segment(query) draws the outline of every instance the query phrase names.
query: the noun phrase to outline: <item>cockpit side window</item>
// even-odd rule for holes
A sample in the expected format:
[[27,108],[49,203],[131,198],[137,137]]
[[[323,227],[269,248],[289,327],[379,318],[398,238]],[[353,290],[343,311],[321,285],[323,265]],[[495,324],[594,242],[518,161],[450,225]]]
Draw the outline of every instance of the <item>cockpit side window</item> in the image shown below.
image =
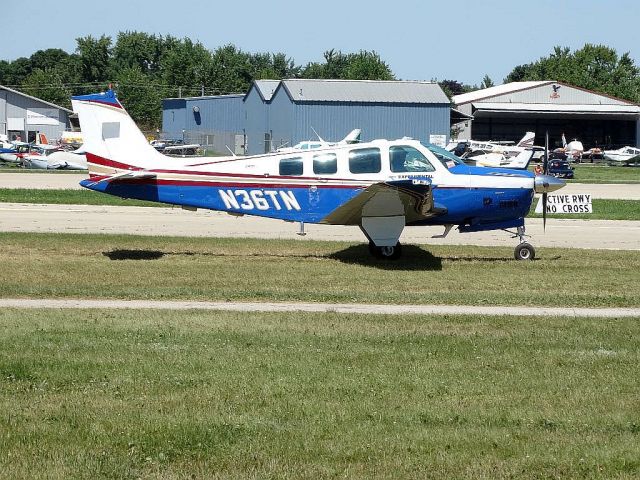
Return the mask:
[[303,175],[303,162],[301,157],[291,157],[289,158],[285,158],[280,160],[279,165],[279,175],[284,176]]
[[379,148],[363,148],[361,149],[351,150],[349,153],[349,168],[350,172],[355,174],[370,173],[377,173],[381,171],[381,154]]
[[433,166],[421,152],[414,148],[409,146],[391,146],[389,150],[390,167],[392,172],[396,173],[403,172],[432,172],[436,170]]
[[314,174],[335,174],[337,171],[337,155],[334,153],[325,153],[323,154],[317,154],[313,156],[313,170]]

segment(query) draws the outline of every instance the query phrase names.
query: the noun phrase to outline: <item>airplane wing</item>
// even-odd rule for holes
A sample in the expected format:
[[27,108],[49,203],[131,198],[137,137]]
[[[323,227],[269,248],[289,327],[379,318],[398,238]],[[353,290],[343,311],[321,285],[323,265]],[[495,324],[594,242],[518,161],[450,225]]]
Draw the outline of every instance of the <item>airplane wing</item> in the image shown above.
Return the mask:
[[359,194],[333,211],[319,223],[328,224],[359,225],[363,217],[379,217],[405,215],[405,223],[410,223],[446,213],[446,209],[434,208],[431,181],[427,177],[404,180],[383,182],[370,185]]

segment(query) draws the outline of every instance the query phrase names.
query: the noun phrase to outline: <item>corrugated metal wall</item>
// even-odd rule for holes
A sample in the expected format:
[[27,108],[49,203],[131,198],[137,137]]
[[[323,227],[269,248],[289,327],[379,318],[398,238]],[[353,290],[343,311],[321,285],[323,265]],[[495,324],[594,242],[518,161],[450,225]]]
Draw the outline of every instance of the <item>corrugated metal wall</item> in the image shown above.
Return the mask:
[[[24,129],[21,134],[22,140],[27,141],[29,131],[34,132],[44,133],[51,143],[61,138],[62,132],[69,128],[69,113],[66,111],[34,99],[29,98],[7,90],[0,90],[0,133],[5,133],[8,128],[7,124],[9,118],[19,118],[23,119],[24,125]],[[32,118],[28,120],[27,110],[35,111],[40,113],[44,111],[56,113],[50,117],[57,120],[56,125],[42,124],[38,123],[37,119]]]
[[254,86],[250,91],[244,101],[245,125],[246,138],[247,146],[246,153],[250,155],[265,153],[265,133],[269,133],[269,117],[270,105],[265,103]]
[[295,126],[297,123],[297,110],[283,88],[279,88],[273,97],[269,106],[269,129],[272,134],[272,142],[274,149],[281,146],[290,147],[302,140],[296,140]]
[[304,103],[295,106],[297,120],[295,125],[293,143],[303,140],[316,138],[312,128],[316,130],[320,136],[329,141],[338,141],[345,137],[351,130],[358,128],[362,129],[361,140],[366,141],[380,138],[393,139],[401,138],[405,136],[427,142],[432,134],[449,136],[450,108],[448,104],[417,104],[411,105],[401,104],[331,103],[323,104]]
[[270,129],[273,133],[273,143],[275,148],[282,145],[291,146],[301,141],[317,139],[314,130],[326,141],[337,141],[342,139],[352,130],[358,128],[362,130],[361,140],[365,141],[381,138],[394,139],[406,136],[428,142],[430,135],[435,134],[449,136],[450,128],[450,104],[427,105],[342,103],[310,103],[294,104],[281,88],[274,97],[270,106],[269,123]]
[[163,114],[162,117],[162,130],[165,136],[170,139],[182,139],[182,131],[186,129],[186,111],[185,107],[186,103],[185,99],[166,99],[162,101]]
[[[220,153],[228,153],[227,146],[238,154],[238,143],[235,136],[244,134],[244,118],[243,95],[227,95],[211,97],[192,97],[181,99],[163,99],[163,121],[162,125],[163,137],[167,139],[178,139],[183,140],[187,143],[198,143]],[[244,140],[239,143],[244,144]]]

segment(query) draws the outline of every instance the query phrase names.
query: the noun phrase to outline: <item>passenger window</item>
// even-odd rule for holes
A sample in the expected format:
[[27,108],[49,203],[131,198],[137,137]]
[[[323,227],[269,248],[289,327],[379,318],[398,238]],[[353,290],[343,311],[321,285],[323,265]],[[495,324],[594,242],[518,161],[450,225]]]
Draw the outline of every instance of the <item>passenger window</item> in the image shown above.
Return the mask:
[[303,162],[301,157],[293,157],[289,158],[281,159],[279,163],[279,175],[285,176],[302,175],[303,173]]
[[421,152],[414,148],[409,146],[392,146],[389,150],[389,154],[391,171],[395,173],[400,172],[432,172],[436,170],[433,166]]
[[324,154],[317,154],[313,156],[313,170],[314,174],[335,174],[337,171],[337,155],[333,153],[326,153]]
[[366,148],[364,149],[351,150],[349,153],[349,168],[350,172],[355,174],[368,173],[378,173],[381,169],[381,157],[379,148]]

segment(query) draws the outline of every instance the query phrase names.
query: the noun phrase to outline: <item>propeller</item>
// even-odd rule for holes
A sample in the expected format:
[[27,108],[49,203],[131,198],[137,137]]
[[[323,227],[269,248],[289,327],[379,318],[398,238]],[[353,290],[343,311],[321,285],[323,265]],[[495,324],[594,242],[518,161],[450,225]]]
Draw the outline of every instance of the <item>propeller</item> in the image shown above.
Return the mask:
[[[549,136],[548,129],[545,133],[545,151],[543,169],[543,173],[545,176],[548,175],[549,161]],[[547,197],[548,195],[546,191],[542,193],[543,224],[543,231],[547,232],[546,231],[547,204]]]

